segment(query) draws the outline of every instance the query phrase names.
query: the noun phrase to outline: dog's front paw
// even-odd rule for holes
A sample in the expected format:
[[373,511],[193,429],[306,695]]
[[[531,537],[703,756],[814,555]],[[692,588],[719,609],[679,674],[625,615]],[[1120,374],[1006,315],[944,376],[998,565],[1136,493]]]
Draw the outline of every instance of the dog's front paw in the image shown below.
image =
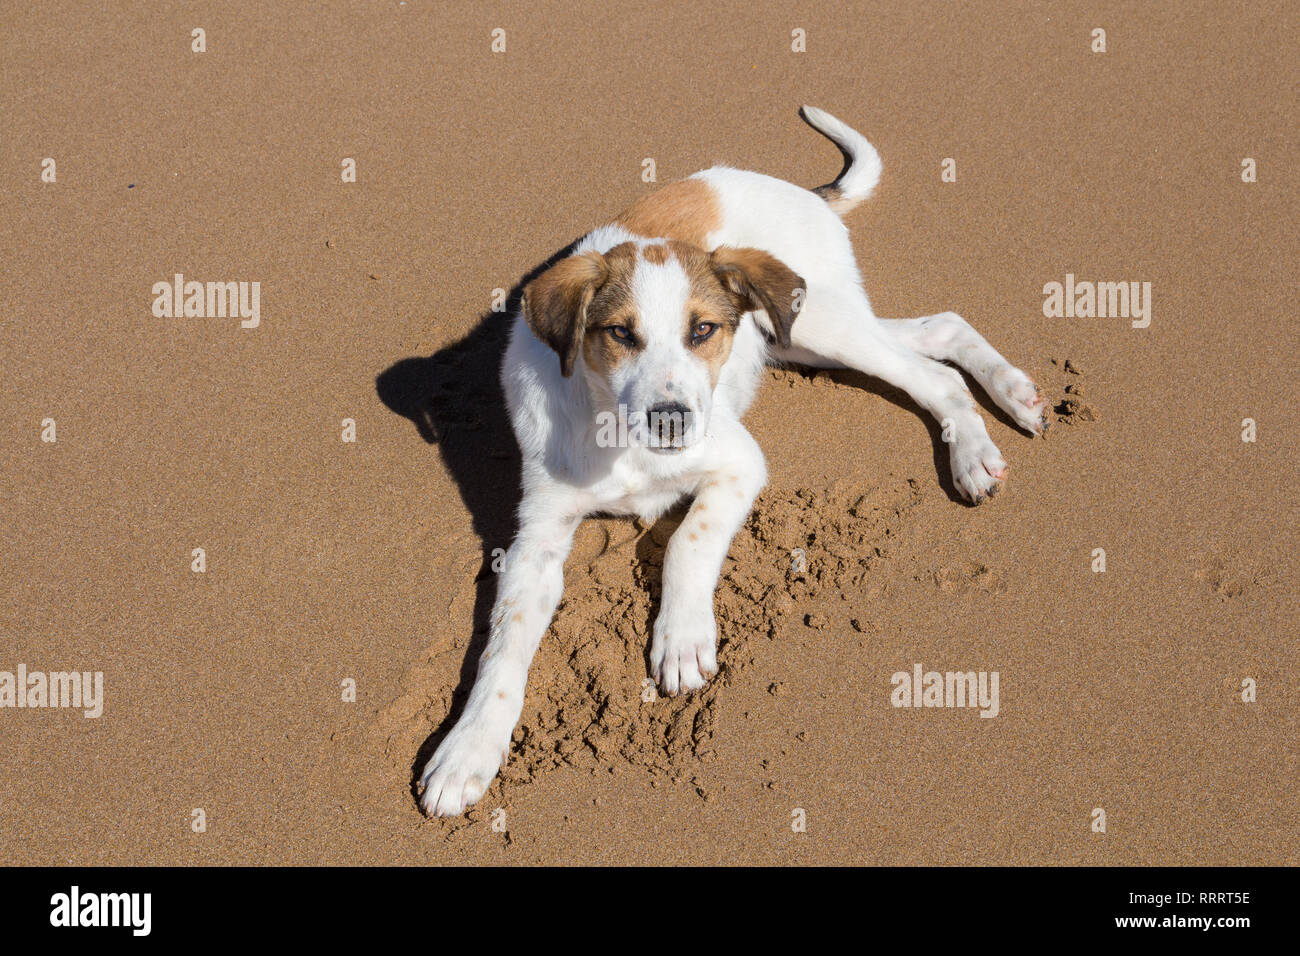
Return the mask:
[[716,656],[717,634],[716,624],[711,606],[683,614],[669,614],[661,613],[655,624],[650,651],[651,674],[665,694],[671,695],[701,689],[718,670]]
[[426,814],[440,816],[459,815],[481,798],[505,760],[508,749],[508,737],[505,746],[492,739],[493,735],[478,727],[457,725],[443,741],[426,765],[421,777],[422,792],[419,803]]
[[1002,480],[1006,477],[1008,466],[992,442],[985,438],[980,440],[954,442],[951,447],[950,460],[954,484],[964,497],[973,504],[980,504],[987,498],[991,498],[1000,490]]

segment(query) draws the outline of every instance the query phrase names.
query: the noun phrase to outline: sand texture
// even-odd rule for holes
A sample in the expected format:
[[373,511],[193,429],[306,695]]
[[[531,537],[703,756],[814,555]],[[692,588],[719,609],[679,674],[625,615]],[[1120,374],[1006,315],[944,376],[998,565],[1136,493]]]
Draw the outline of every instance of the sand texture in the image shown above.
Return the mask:
[[[1297,462],[1297,8],[1289,3],[642,3],[465,5],[368,1],[309,5],[240,3],[44,5],[0,30],[0,362],[0,670],[101,672],[104,712],[0,706],[0,863],[1300,864]],[[940,430],[904,393],[854,373],[769,369],[746,422],[766,453],[771,480],[733,544],[716,593],[721,673],[696,696],[662,699],[646,678],[664,544],[677,521],[587,520],[566,566],[566,594],[534,663],[509,762],[476,809],[455,821],[422,817],[412,780],[463,704],[487,630],[497,554],[511,543],[520,467],[497,380],[507,316],[493,309],[549,257],[653,188],[719,162],[814,186],[834,178],[840,157],[795,115],[803,102],[823,107],[866,133],[885,162],[877,193],[847,219],[872,304],[882,317],[957,311],[1041,386],[1053,409],[1045,439],[1019,433],[977,388],[976,401],[1012,472],[997,500],[969,508],[954,492]],[[892,675],[923,670],[998,672],[1000,711],[893,706]],[[1077,280],[1150,283],[1151,319],[1044,315],[1045,284]],[[260,320],[153,314],[155,282],[259,282]]]

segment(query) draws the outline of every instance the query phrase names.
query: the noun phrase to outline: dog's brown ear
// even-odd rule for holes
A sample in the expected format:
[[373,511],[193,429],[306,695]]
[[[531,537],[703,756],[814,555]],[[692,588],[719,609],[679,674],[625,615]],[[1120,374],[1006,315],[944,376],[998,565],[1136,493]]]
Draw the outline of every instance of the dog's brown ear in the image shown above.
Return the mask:
[[787,347],[791,344],[790,331],[798,312],[802,308],[806,294],[806,286],[802,279],[782,262],[768,253],[754,248],[723,247],[716,248],[710,257],[713,270],[737,307],[745,311],[764,310],[772,323],[772,331],[780,345]]
[[594,251],[563,259],[534,279],[523,289],[522,304],[524,317],[535,335],[557,352],[560,358],[562,374],[567,378],[572,375],[585,332],[587,309],[595,293],[606,280],[609,273],[604,257]]

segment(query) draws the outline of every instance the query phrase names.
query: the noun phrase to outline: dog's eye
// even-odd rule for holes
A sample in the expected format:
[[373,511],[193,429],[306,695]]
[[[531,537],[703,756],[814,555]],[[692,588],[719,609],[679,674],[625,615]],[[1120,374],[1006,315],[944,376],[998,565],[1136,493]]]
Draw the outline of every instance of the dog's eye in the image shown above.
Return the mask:
[[693,345],[697,345],[708,339],[717,329],[717,324],[709,322],[697,322],[693,328],[692,332],[691,341]]
[[633,340],[633,336],[630,330],[624,326],[610,326],[606,329],[612,337],[619,341],[630,344]]

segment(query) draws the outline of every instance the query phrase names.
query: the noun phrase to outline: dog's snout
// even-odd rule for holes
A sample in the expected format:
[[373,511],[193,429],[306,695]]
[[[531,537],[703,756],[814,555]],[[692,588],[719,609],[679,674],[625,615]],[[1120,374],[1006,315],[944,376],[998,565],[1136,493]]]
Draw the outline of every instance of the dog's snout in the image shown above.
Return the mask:
[[647,413],[647,420],[652,445],[661,448],[682,447],[690,423],[691,411],[687,406],[679,402],[664,402],[652,406]]

